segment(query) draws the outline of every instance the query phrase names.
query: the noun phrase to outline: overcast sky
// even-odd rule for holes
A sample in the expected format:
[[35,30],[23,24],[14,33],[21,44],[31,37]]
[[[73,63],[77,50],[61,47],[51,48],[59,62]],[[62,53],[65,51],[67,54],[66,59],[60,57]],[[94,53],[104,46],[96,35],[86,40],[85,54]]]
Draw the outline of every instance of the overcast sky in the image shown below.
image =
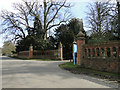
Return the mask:
[[[71,8],[71,11],[74,17],[77,18],[83,19],[83,23],[85,23],[85,11],[87,11],[86,5],[89,3],[94,2],[92,1],[97,1],[95,0],[68,0],[74,4],[74,6],[75,7]],[[1,0],[0,3],[0,11],[4,9],[6,9],[10,11],[12,11],[13,10],[12,5],[14,2],[20,2],[23,0]],[[3,43],[2,36],[0,36],[0,47],[2,47]],[[112,0],[113,3],[117,2],[115,1],[117,0]],[[1,26],[0,25],[0,30],[2,30]],[[104,0],[98,0],[101,1],[106,1]],[[86,31],[86,28],[85,29]]]

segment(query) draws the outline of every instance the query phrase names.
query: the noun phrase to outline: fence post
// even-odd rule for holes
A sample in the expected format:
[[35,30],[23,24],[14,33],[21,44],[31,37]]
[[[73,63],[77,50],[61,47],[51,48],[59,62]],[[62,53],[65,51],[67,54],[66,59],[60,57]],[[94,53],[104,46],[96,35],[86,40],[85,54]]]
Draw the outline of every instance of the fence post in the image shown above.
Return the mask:
[[81,65],[82,63],[83,55],[84,49],[83,51],[83,46],[85,43],[85,34],[81,33],[83,32],[81,30],[77,35],[77,48],[78,60],[78,64]]
[[34,46],[30,45],[29,50],[29,57],[30,59],[33,58],[33,47]]

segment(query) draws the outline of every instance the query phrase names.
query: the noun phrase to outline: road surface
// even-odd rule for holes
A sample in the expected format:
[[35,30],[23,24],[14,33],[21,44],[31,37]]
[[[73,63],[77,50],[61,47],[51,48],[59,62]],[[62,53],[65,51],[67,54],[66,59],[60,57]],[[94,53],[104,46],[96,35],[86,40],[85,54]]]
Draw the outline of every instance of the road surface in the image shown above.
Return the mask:
[[99,79],[85,75],[75,74],[70,73],[69,71],[63,70],[61,68],[60,69],[58,65],[63,63],[67,61],[35,61],[25,60],[13,59],[5,56],[3,57],[2,58],[2,88],[117,88],[117,84],[111,84],[107,81],[100,79]]

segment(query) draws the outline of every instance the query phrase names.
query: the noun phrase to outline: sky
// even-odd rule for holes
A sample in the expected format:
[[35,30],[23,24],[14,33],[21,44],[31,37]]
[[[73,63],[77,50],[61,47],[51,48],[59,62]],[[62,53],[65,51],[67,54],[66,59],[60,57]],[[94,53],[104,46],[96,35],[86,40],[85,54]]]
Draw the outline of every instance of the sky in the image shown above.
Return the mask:
[[[83,19],[83,23],[85,27],[86,19],[85,12],[87,12],[88,8],[86,6],[89,4],[87,3],[91,3],[97,0],[67,0],[70,2],[75,5],[74,6],[74,7],[71,8],[71,10],[73,17]],[[9,11],[13,11],[12,5],[14,5],[12,4],[16,2],[20,2],[23,0],[1,0],[0,5],[0,11],[4,9],[7,9]],[[2,40],[2,36],[0,36],[0,47],[4,46],[3,45],[4,40]],[[112,0],[112,2],[115,2],[117,0]],[[0,25],[0,30],[2,30],[2,28]],[[104,0],[98,0],[101,1],[106,1]],[[85,31],[87,28],[84,27]],[[0,22],[1,24],[1,19]]]

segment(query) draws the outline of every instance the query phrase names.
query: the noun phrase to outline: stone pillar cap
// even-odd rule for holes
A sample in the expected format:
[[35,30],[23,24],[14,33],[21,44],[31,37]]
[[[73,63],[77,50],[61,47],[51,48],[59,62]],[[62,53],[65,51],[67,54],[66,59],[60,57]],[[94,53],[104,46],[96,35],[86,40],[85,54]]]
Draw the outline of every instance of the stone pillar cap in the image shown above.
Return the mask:
[[74,41],[73,44],[76,44],[76,41]]
[[85,35],[81,30],[77,35],[77,37],[85,37]]
[[31,43],[30,45],[30,49],[33,49],[33,47]]

